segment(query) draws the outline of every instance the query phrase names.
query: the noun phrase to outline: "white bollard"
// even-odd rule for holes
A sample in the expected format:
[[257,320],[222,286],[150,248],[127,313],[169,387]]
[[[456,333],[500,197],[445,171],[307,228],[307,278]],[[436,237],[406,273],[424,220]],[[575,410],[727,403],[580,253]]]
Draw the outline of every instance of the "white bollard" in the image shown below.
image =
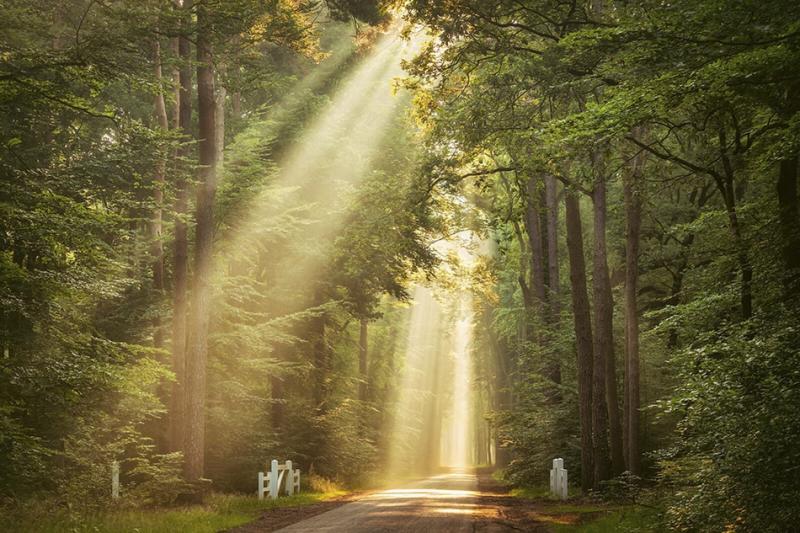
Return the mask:
[[120,471],[119,464],[116,460],[113,461],[111,466],[112,484],[112,499],[117,500],[120,496],[119,473]]
[[258,499],[262,500],[264,497],[264,485],[265,477],[264,472],[258,472]]
[[562,458],[557,458],[553,460],[553,467],[550,471],[550,493],[554,496],[560,499],[568,499],[568,475],[567,470],[563,468],[564,463]]

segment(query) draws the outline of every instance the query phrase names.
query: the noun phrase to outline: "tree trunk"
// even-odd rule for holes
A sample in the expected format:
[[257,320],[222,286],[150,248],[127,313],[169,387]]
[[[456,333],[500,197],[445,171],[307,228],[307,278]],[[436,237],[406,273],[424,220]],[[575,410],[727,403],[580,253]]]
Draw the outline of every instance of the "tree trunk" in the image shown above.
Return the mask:
[[541,217],[539,205],[538,180],[534,174],[529,179],[526,186],[526,215],[525,222],[528,238],[531,257],[531,283],[534,296],[537,300],[536,304],[539,308],[544,304],[546,297],[543,242],[541,226]]
[[186,477],[190,482],[203,478],[204,468],[205,428],[206,366],[208,350],[208,334],[211,306],[211,286],[213,243],[213,210],[216,187],[215,101],[213,64],[210,37],[209,14],[205,4],[197,4],[197,32],[196,45],[199,136],[198,148],[199,160],[195,238],[195,273],[192,297],[192,317],[190,341],[187,348],[186,371],[186,389],[187,401],[185,445],[186,455]]
[[[185,365],[187,329],[188,245],[187,225],[185,219],[188,209],[188,185],[185,168],[179,168],[176,190],[174,231],[174,261],[172,337],[171,343],[172,353],[172,369],[175,376],[170,399],[170,447],[173,451],[184,450],[184,436],[185,390],[186,371]],[[187,34],[189,26],[189,14],[192,8],[192,0],[183,0],[182,26],[178,44],[181,63],[179,70],[179,126],[183,136],[182,144],[178,150],[178,156],[183,159],[188,159],[192,153],[189,142],[192,137],[192,90],[191,41]]]
[[[558,250],[558,218],[557,185],[555,176],[547,174],[545,178],[545,188],[547,259],[548,273],[547,280],[548,292],[547,297],[549,305],[549,323],[551,331],[558,331],[560,319],[560,288]],[[552,357],[548,371],[548,376],[555,385],[552,398],[556,403],[561,401],[561,394],[559,388],[561,381],[561,368],[558,350],[551,350]]]
[[737,207],[737,191],[734,164],[728,151],[727,135],[724,127],[720,126],[718,130],[720,157],[724,174],[715,178],[719,190],[722,195],[729,221],[729,226],[734,240],[740,271],[741,284],[740,289],[740,301],[742,318],[746,320],[752,316],[752,290],[753,268],[749,256],[748,246],[744,239],[738,218]]
[[[154,207],[149,228],[151,243],[153,289],[157,292],[160,297],[164,290],[164,254],[162,238],[163,214],[163,203],[166,168],[166,156],[158,158],[153,178],[153,197]],[[155,114],[159,128],[163,133],[169,130],[169,124],[163,91],[162,60],[160,41],[156,38],[154,42],[154,75],[159,88],[154,101]],[[156,316],[154,320],[154,328],[153,339],[155,348],[163,347],[163,335],[160,316]]]
[[638,277],[639,272],[638,259],[640,241],[642,169],[644,161],[644,153],[638,153],[633,159],[630,170],[625,176],[624,189],[624,200],[626,220],[626,235],[625,306],[625,343],[626,347],[625,358],[625,411],[626,463],[628,471],[637,476],[641,474],[640,441],[639,443],[640,406],[639,382],[640,378],[639,327],[637,299]]
[[[594,384],[596,391],[594,398],[596,402],[600,393],[603,390],[608,414],[608,439],[610,443],[612,472],[615,476],[623,471],[624,465],[622,430],[619,411],[613,339],[613,304],[609,271],[607,261],[606,234],[606,186],[604,172],[600,165],[596,164],[597,178],[594,186],[593,197],[594,223],[594,266],[593,277],[594,319]],[[598,154],[596,158],[603,157]]]
[[[581,487],[585,492],[594,487],[594,470],[599,468],[598,474],[602,477],[608,476],[607,448],[595,449],[593,445],[593,427],[594,411],[598,410],[604,414],[606,408],[603,401],[599,407],[593,408],[592,390],[593,368],[593,346],[590,311],[587,290],[586,272],[579,200],[574,194],[567,191],[565,195],[566,217],[566,233],[570,272],[571,294],[576,342],[580,427],[581,433]],[[603,438],[605,442],[605,417],[596,416],[601,424]],[[593,454],[598,456],[599,466],[596,468]]]
[[[594,487],[598,488],[601,481],[608,479],[608,444],[610,440],[612,460],[611,465],[612,472],[619,474],[623,460],[621,428],[617,403],[615,365],[613,346],[613,305],[606,249],[606,186],[602,155],[595,152],[591,158],[596,176],[593,194],[594,226],[594,267],[593,271],[594,305],[594,366],[593,385],[595,445],[595,472]],[[605,0],[592,0],[592,11],[598,20],[603,19],[605,8]],[[598,402],[605,404],[606,409],[599,408]],[[604,463],[599,467],[597,463],[598,459]],[[606,437],[606,423],[608,423],[608,434]],[[598,421],[603,427],[597,426]]]
[[216,119],[215,141],[217,168],[217,173],[221,174],[223,170],[224,160],[225,129],[226,125],[225,118],[225,104],[227,96],[227,90],[223,85],[219,84],[216,88],[215,103],[215,121]]
[[[172,72],[173,98],[174,100],[172,108],[171,123],[171,128],[177,131],[181,128],[180,115],[181,85],[180,76],[180,69],[177,62],[173,65]],[[180,59],[180,41],[179,37],[172,37],[170,40],[170,45],[171,57],[175,60]],[[177,150],[174,155],[177,156]]]
[[238,89],[233,93],[232,100],[232,114],[234,121],[238,121],[241,117],[242,112],[241,103],[241,93]]
[[547,222],[548,278],[549,297],[551,320],[555,325],[558,322],[560,313],[560,303],[559,299],[560,291],[559,266],[558,253],[558,204],[557,200],[558,192],[557,183],[555,177],[551,175],[545,176],[546,196]]
[[[511,386],[510,365],[507,347],[502,344],[494,331],[487,311],[483,315],[482,319],[486,330],[494,360],[494,378],[493,383],[494,387],[493,408],[494,412],[504,412],[509,409],[511,405],[510,390]],[[509,449],[501,445],[498,428],[496,426],[493,432],[495,455],[495,467],[503,468],[509,465],[511,459]]]
[[368,371],[368,320],[365,318],[360,319],[359,346],[359,374],[360,378],[359,387],[359,400],[363,401],[367,401],[368,384],[369,380]]

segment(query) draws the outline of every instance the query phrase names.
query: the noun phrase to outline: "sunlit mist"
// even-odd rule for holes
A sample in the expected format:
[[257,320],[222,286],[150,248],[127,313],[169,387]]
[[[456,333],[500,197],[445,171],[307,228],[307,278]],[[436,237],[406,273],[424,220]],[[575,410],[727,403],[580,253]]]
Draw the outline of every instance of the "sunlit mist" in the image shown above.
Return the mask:
[[472,377],[473,313],[471,296],[466,288],[469,269],[474,265],[473,245],[474,237],[470,232],[463,232],[448,239],[436,243],[435,248],[442,257],[450,257],[455,263],[444,267],[441,274],[459,279],[454,286],[415,287],[407,317],[407,333],[402,358],[402,369],[397,391],[395,423],[392,431],[389,474],[392,479],[417,475],[428,475],[441,467],[463,471],[475,463],[475,440]]
[[[395,27],[379,39],[344,79],[335,83],[338,87],[331,99],[318,113],[284,152],[272,176],[265,176],[261,190],[249,203],[250,207],[247,213],[236,225],[234,232],[226,237],[224,247],[234,249],[263,227],[263,221],[275,216],[275,210],[290,211],[300,209],[308,221],[293,230],[292,238],[299,242],[326,241],[334,235],[346,213],[347,200],[357,189],[359,184],[370,171],[370,163],[384,142],[390,121],[400,113],[409,102],[407,96],[394,92],[394,81],[403,74],[401,60],[410,57],[420,45],[401,39],[399,27]],[[293,269],[279,269],[283,280],[272,280],[277,283],[292,283],[302,276],[307,279],[314,276],[313,266],[295,264],[295,258],[286,256],[286,260],[293,263]],[[312,81],[300,84],[310,87],[325,80],[318,74]],[[331,59],[332,64],[337,64],[337,60]]]
[[412,302],[408,318],[408,328],[403,359],[402,373],[398,390],[397,406],[389,456],[389,473],[391,477],[403,477],[411,473],[429,470],[438,464],[435,448],[440,430],[440,413],[436,396],[437,375],[443,340],[441,325],[442,311],[440,304],[435,300],[430,289],[417,285],[412,294]]
[[453,392],[451,397],[449,423],[444,433],[442,441],[442,464],[448,466],[463,467],[473,463],[471,451],[472,447],[472,437],[470,429],[470,423],[472,416],[470,387],[471,383],[471,370],[470,349],[472,338],[472,321],[471,298],[467,295],[463,295],[460,299],[456,316],[453,338],[453,349],[452,353],[453,361],[452,388]]

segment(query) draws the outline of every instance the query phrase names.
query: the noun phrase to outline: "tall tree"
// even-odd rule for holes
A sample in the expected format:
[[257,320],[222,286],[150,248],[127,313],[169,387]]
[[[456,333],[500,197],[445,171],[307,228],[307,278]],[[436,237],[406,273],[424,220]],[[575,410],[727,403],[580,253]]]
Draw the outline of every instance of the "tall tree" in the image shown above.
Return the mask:
[[[548,316],[547,321],[550,332],[557,333],[560,327],[560,286],[558,232],[558,186],[555,177],[549,173],[544,176],[545,186],[547,263],[548,273],[547,280]],[[547,373],[555,388],[551,394],[551,400],[557,402],[561,400],[561,394],[558,388],[561,383],[561,364],[558,351],[554,348],[551,352],[551,359],[548,364]]]
[[[585,492],[596,487],[595,478],[604,480],[608,473],[607,447],[595,448],[593,444],[594,426],[595,421],[601,425],[600,434],[605,435],[605,422],[603,401],[596,412],[593,401],[593,343],[590,310],[587,288],[586,272],[579,198],[572,191],[565,191],[566,233],[569,262],[572,307],[576,345],[581,451],[581,487]],[[595,463],[595,457],[600,463],[598,467]],[[598,444],[604,444],[604,439]]]
[[[167,155],[165,154],[157,158],[153,180],[153,210],[149,226],[149,231],[151,242],[151,253],[153,288],[160,299],[165,288],[164,281],[165,272],[164,263],[164,252],[162,236],[163,231],[163,209]],[[161,133],[169,131],[169,122],[164,95],[164,78],[162,72],[162,55],[160,39],[156,38],[153,43],[153,53],[154,75],[157,86],[157,90],[154,100],[154,108],[158,129]],[[160,315],[154,321],[154,346],[160,349],[163,345],[163,334]]]
[[[639,253],[641,226],[641,198],[643,183],[642,170],[644,162],[644,153],[640,151],[632,158],[623,182],[626,228],[625,269],[625,328],[624,425],[626,460],[627,468],[633,475],[641,475],[640,436],[640,365],[639,342],[639,312],[637,302],[639,267]],[[641,136],[640,130],[633,134]]]
[[178,114],[178,122],[183,138],[177,153],[179,160],[177,165],[178,173],[175,189],[175,201],[173,275],[173,296],[171,349],[172,353],[172,370],[175,375],[171,393],[169,425],[171,450],[184,450],[186,395],[186,355],[188,300],[188,235],[186,218],[188,214],[189,186],[186,176],[188,172],[187,163],[192,153],[191,139],[193,139],[192,116],[193,81],[190,32],[191,24],[192,0],[176,0],[175,7],[179,11],[180,23],[180,34],[178,38],[179,65]]
[[212,290],[211,282],[213,257],[214,201],[217,186],[216,171],[217,147],[216,142],[214,72],[211,40],[212,36],[210,13],[206,3],[197,4],[197,24],[196,41],[198,116],[198,160],[199,164],[196,212],[194,277],[193,282],[190,333],[186,356],[186,432],[184,436],[185,447],[186,476],[189,481],[198,481],[204,476],[205,432],[206,377],[208,349],[208,338]]
[[[611,470],[613,474],[620,474],[624,468],[622,429],[619,410],[613,335],[613,303],[606,242],[607,190],[605,171],[604,153],[596,150],[592,155],[592,164],[595,174],[595,180],[592,193],[592,200],[594,220],[593,284],[594,320],[594,375],[593,379],[595,411],[600,409],[597,404],[601,396],[607,411],[608,434],[611,456]],[[600,432],[603,422],[599,420],[594,424],[597,438],[595,445],[598,449],[594,461],[603,461],[599,456],[601,445],[597,441],[606,439]],[[595,464],[596,483],[603,480],[597,464]]]

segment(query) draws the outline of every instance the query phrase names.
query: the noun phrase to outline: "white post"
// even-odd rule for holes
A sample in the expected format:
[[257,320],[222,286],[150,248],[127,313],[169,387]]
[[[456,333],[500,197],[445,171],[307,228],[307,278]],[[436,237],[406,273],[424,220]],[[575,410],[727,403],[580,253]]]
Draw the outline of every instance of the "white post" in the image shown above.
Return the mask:
[[115,460],[111,464],[112,486],[112,499],[117,500],[120,496],[119,473],[119,463]]
[[269,491],[271,499],[276,499],[278,496],[278,461],[274,459],[271,462],[270,476],[269,481]]
[[292,461],[287,459],[286,463],[286,493],[289,497],[293,494],[294,484],[294,478]]
[[264,472],[258,472],[258,498],[263,500],[264,496]]
[[568,483],[567,470],[563,468],[564,463],[562,458],[557,458],[553,460],[553,467],[550,471],[550,491],[552,495],[561,499],[567,499],[568,495]]

